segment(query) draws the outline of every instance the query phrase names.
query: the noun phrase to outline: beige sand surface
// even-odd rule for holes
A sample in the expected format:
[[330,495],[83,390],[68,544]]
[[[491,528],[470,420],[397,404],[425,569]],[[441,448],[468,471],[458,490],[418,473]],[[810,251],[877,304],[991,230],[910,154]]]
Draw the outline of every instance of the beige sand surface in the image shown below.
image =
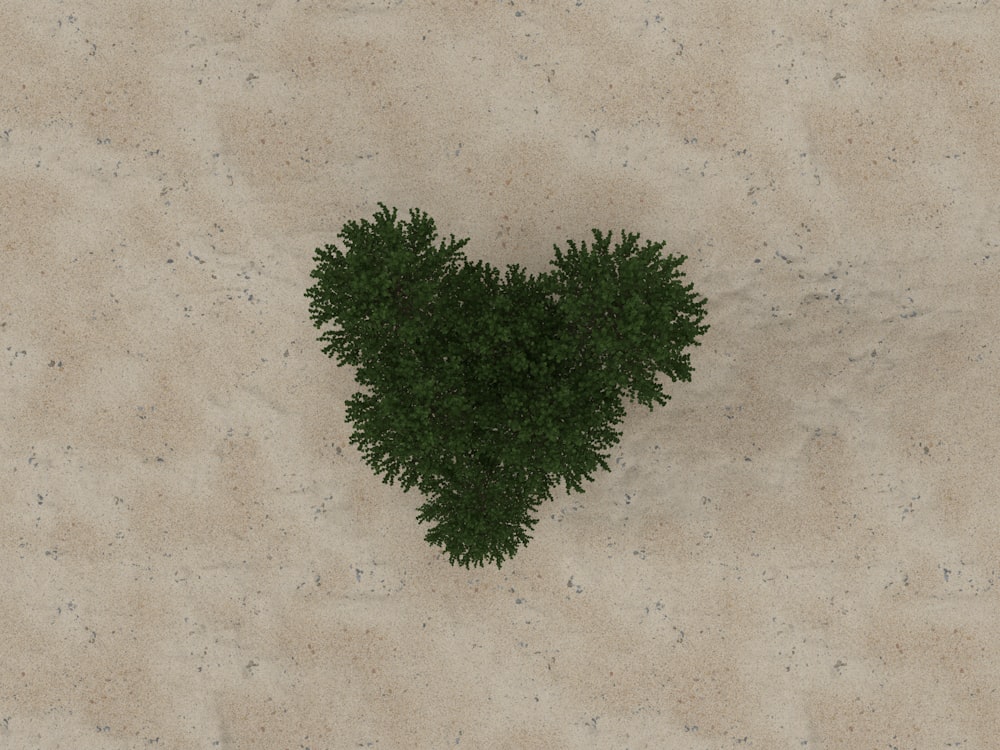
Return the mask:
[[[997,523],[1000,217],[1000,4],[986,0],[851,3],[615,0],[301,0],[139,3],[5,0],[0,28],[0,214],[3,224],[1,277],[0,750],[277,748],[282,750],[479,748],[987,750],[1000,747],[1000,536]],[[352,219],[371,218],[378,204],[427,210],[443,233],[470,238],[467,257],[546,271],[554,243],[590,238],[590,229],[635,231],[689,257],[682,270],[707,301],[709,331],[693,354],[693,382],[665,384],[673,400],[653,411],[632,405],[610,465],[581,495],[560,493],[542,508],[532,542],[501,570],[452,567],[414,519],[422,497],[383,485],[349,443],[343,403],[356,389],[353,371],[324,356],[307,312],[312,253]]]

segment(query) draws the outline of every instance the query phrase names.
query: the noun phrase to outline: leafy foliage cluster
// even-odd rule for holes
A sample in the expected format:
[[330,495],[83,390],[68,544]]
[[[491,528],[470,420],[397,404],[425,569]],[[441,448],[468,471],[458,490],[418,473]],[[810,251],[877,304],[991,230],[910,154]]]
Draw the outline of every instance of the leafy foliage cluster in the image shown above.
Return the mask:
[[451,564],[501,563],[529,540],[534,510],[562,480],[568,491],[580,492],[598,466],[609,471],[604,450],[618,442],[624,394],[650,408],[669,399],[655,378],[658,371],[675,380],[691,380],[690,356],[682,351],[709,327],[701,324],[705,302],[678,281],[684,256],[659,256],[664,243],[638,244],[639,234],[624,234],[612,250],[610,236],[593,229],[594,245],[569,241],[565,254],[555,245],[554,270],[534,277],[513,264],[503,276],[486,262],[469,263],[461,251],[468,239],[439,242],[434,220],[414,208],[407,223],[382,204],[373,221],[348,222],[340,233],[348,252],[331,245],[316,249],[309,315],[318,329],[332,320],[338,327],[320,335],[324,353],[358,369],[355,379],[371,393],[358,392],[347,402],[346,418],[355,425],[350,439],[362,452],[367,464],[391,486],[397,478],[405,492],[415,486],[428,498],[416,520],[434,524],[424,539],[447,550]]

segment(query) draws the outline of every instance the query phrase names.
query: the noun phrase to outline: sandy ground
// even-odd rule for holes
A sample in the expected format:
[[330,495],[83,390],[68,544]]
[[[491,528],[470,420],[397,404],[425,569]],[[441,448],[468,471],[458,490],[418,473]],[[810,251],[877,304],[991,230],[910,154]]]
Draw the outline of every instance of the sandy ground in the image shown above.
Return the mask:
[[[837,3],[543,0],[172,2],[5,0],[0,37],[6,60],[0,75],[2,438],[0,509],[0,749],[473,748],[985,750],[1000,747],[1000,554],[997,501],[1000,220],[1000,6],[987,0]],[[414,518],[422,497],[382,484],[350,443],[343,402],[357,389],[352,371],[324,355],[307,313],[312,253],[352,219],[371,218],[378,204],[428,211],[444,236],[471,237],[467,257],[544,272],[555,244],[621,228],[689,256],[682,269],[707,301],[709,331],[693,352],[694,380],[665,386],[673,401],[652,411],[632,404],[610,464],[581,495],[559,492],[541,508],[531,543],[501,569],[452,567]]]

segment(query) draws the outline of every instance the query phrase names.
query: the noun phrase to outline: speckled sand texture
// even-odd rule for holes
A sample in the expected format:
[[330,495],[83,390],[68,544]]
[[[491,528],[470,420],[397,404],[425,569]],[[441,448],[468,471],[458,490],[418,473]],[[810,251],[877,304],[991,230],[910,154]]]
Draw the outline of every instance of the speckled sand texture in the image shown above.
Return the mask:
[[[118,0],[5,0],[0,27],[0,215],[3,227],[0,272],[0,750],[433,750],[673,750],[987,750],[1000,747],[1000,539],[998,476],[1000,352],[1000,3],[986,0],[847,3],[709,0],[302,0],[135,3]],[[429,212],[443,236],[469,237],[468,258],[545,272],[555,244],[623,228],[686,256],[685,279],[707,298],[709,332],[692,352],[693,381],[664,384],[673,400],[653,411],[631,404],[620,443],[584,495],[560,492],[541,508],[531,543],[501,569],[452,567],[414,519],[422,496],[382,484],[350,443],[343,404],[357,389],[354,372],[322,354],[305,296],[315,247],[334,242],[344,222],[373,217],[378,204]]]

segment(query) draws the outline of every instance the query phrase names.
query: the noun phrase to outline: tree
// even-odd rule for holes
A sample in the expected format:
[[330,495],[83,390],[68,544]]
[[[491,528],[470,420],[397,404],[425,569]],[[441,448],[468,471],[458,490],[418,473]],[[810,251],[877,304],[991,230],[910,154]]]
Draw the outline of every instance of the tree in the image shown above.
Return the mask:
[[570,240],[565,254],[555,245],[554,271],[528,277],[516,263],[501,273],[482,261],[470,265],[461,250],[469,239],[436,242],[435,221],[415,208],[405,223],[381,203],[373,222],[347,222],[340,233],[348,252],[329,245],[315,251],[310,316],[317,328],[335,322],[318,340],[329,342],[321,351],[357,369],[356,381],[371,392],[358,392],[346,403],[346,418],[355,425],[350,441],[360,449],[367,464],[391,486],[397,478],[405,492],[415,486],[428,498],[417,516],[418,522],[434,523],[424,540],[448,551],[450,563],[483,565],[483,559],[501,563],[527,541],[537,520],[530,515],[562,480],[568,492],[580,492],[598,466],[608,471],[604,449],[616,444],[622,433],[614,429],[624,419],[623,395],[651,408],[669,399],[655,378],[658,371],[675,380],[691,380],[690,356],[682,352],[710,327],[701,324],[705,302],[678,281],[684,256],[659,256],[664,243],[638,244],[639,234],[624,234],[612,250],[610,237],[594,229],[591,249]]

